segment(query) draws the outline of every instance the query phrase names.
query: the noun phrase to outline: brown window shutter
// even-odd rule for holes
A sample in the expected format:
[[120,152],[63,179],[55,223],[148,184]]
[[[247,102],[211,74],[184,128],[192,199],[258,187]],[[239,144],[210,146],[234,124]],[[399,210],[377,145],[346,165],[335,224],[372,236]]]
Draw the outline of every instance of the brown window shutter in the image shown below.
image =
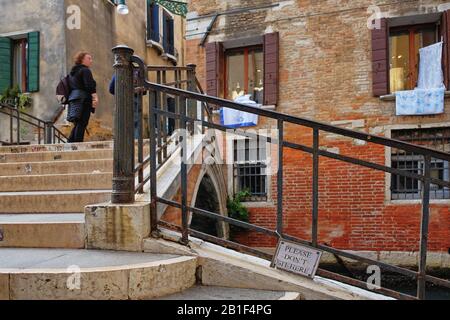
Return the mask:
[[279,75],[279,32],[264,34],[264,105],[277,105],[278,101]]
[[372,63],[373,85],[373,96],[380,96],[389,94],[390,89],[389,84],[389,37],[388,22],[386,18],[381,18],[381,29],[372,29]]
[[212,42],[206,44],[206,90],[208,95],[213,96],[219,97],[221,92],[221,76],[223,73],[223,70],[221,74],[221,67],[223,64],[222,60],[223,54],[222,44],[218,42]]
[[441,23],[441,35],[443,39],[444,44],[442,64],[443,64],[444,78],[444,83],[448,91],[450,87],[450,30],[450,10],[443,12]]

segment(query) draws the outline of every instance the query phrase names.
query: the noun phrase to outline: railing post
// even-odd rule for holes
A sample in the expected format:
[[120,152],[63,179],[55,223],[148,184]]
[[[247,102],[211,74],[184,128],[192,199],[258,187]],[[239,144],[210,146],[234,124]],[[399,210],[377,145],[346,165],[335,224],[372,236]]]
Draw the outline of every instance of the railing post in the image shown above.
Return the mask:
[[187,180],[188,179],[187,172],[187,134],[186,111],[186,100],[184,97],[182,100],[180,113],[181,129],[180,140],[182,146],[181,149],[181,198],[182,229],[182,234],[181,243],[187,245],[189,241],[188,218],[189,212],[187,206],[187,187],[188,189]]
[[[161,126],[160,130],[162,134],[162,142],[163,146],[162,153],[163,160],[164,162],[167,158],[167,154],[168,154],[167,150],[168,136],[168,118],[166,115],[162,115],[161,118]],[[160,109],[167,112],[168,110],[167,94],[163,93],[162,95],[162,99]],[[162,83],[165,84],[167,83],[167,72],[163,70],[162,75]]]
[[133,74],[133,67],[131,62],[131,58],[134,52],[132,49],[126,46],[118,46],[112,49],[115,57],[114,69],[115,71],[115,101],[114,124],[114,157],[113,176],[112,203],[116,204],[133,203],[135,199],[135,184],[134,161],[135,154],[134,131],[134,116],[133,99],[134,95]]
[[418,287],[417,297],[422,300],[425,300],[426,296],[426,268],[427,252],[428,238],[429,216],[430,190],[431,166],[431,156],[425,154],[424,169],[424,176],[422,194],[422,210],[421,223],[420,246],[419,256],[418,284],[417,289]]
[[[187,90],[191,92],[197,92],[196,77],[196,65],[194,64],[188,64],[187,67],[188,68],[187,73],[187,78],[188,82],[187,87],[188,85]],[[192,119],[197,119],[197,101],[192,99],[188,99],[188,105],[187,116]],[[188,126],[189,130],[192,134],[196,133],[194,134],[200,133],[196,131],[195,123],[190,122]]]
[[283,166],[284,150],[284,121],[279,119],[278,122],[278,162],[277,185],[277,232],[279,237],[283,237],[283,178],[284,170]]
[[[163,146],[162,139],[161,122],[162,124],[161,117],[162,117],[160,113],[156,113],[156,120],[157,140],[158,152],[157,150],[158,156],[158,162],[160,165],[163,161],[162,146]],[[162,93],[158,91],[156,91],[156,108],[161,110],[162,108]],[[162,84],[162,82],[161,71],[157,71],[157,82],[158,84]]]
[[17,120],[17,133],[16,131],[17,139],[17,144],[20,145],[21,143],[21,132],[20,115],[20,111],[18,105],[16,110]]
[[44,134],[45,144],[50,144],[54,143],[53,134],[53,123],[51,122],[45,122],[44,125]]
[[312,243],[315,248],[318,244],[318,212],[319,190],[319,133],[319,129],[315,128],[313,132],[313,184],[312,193],[313,191],[312,197],[313,201],[312,208],[313,213],[312,222]]
[[158,221],[157,208],[158,210],[157,201],[157,157],[156,153],[157,145],[157,136],[156,132],[158,119],[155,111],[157,100],[157,96],[159,93],[155,91],[149,91],[149,126],[150,162],[150,213],[151,229],[151,233],[153,237],[158,237]]

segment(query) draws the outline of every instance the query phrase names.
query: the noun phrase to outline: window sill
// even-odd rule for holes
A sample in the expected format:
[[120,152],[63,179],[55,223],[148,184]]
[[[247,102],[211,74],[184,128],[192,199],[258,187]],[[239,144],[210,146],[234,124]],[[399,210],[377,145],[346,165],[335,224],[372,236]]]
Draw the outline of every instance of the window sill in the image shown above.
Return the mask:
[[[389,95],[384,95],[379,97],[380,100],[385,101],[396,101],[396,99],[395,94],[387,94]],[[450,98],[450,91],[445,91],[445,99]]]
[[146,41],[147,47],[154,47],[162,53],[164,52],[164,49],[161,43],[151,40],[148,40]]
[[160,56],[164,59],[167,59],[171,61],[176,65],[178,61],[177,57],[173,55],[166,53],[164,53]]
[[270,201],[251,202],[242,202],[242,205],[247,208],[262,208],[273,207],[275,206],[274,202]]
[[[387,200],[387,204],[392,205],[412,205],[421,204],[422,200],[415,199],[412,199],[408,200]],[[430,204],[433,205],[449,205],[450,203],[450,199],[430,199]]]
[[261,109],[268,110],[276,110],[276,105],[264,105],[260,107]]

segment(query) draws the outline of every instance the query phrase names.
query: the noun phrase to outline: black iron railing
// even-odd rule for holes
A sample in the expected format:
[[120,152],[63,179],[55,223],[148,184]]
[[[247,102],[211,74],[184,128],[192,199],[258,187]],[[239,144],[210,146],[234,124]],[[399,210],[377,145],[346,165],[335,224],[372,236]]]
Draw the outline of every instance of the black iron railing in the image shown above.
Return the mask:
[[37,143],[42,144],[67,143],[67,138],[60,130],[56,128],[54,124],[64,110],[64,107],[59,108],[53,120],[47,121],[38,118],[22,111],[17,107],[11,104],[6,104],[0,103],[0,113],[9,117],[9,142],[4,141],[1,143],[11,145],[20,145],[24,143],[29,143],[29,141],[24,141],[22,138],[21,129],[24,124],[29,125],[37,136]]
[[[193,77],[188,82],[192,87],[183,88],[148,81],[147,68],[141,59],[133,55],[133,50],[123,45],[112,49],[115,55],[116,89],[116,96],[114,169],[113,192],[112,201],[117,204],[134,202],[135,187],[134,180],[144,165],[143,161],[135,169],[133,141],[132,113],[133,93],[138,92],[147,92],[150,96],[148,109],[149,115],[149,156],[145,163],[151,168],[148,180],[150,184],[152,232],[157,233],[158,224],[178,229],[182,235],[182,243],[187,244],[190,234],[208,241],[271,260],[272,255],[231,241],[218,238],[190,229],[188,222],[189,214],[196,214],[280,239],[284,239],[311,246],[332,254],[367,264],[379,266],[383,270],[394,272],[415,279],[418,285],[417,297],[406,295],[386,288],[370,289],[365,282],[320,269],[317,274],[400,299],[425,299],[425,286],[427,282],[450,289],[450,281],[431,276],[426,274],[427,258],[428,231],[430,212],[430,189],[432,185],[450,188],[450,181],[431,177],[431,164],[434,159],[450,161],[450,154],[395,140],[338,127],[311,120],[253,107],[202,94],[193,89]],[[189,206],[187,202],[187,135],[196,133],[185,129],[199,122],[204,128],[225,131],[230,129],[207,118],[196,116],[197,102],[201,102],[201,106],[210,105],[219,106],[259,115],[276,121],[278,137],[265,137],[267,142],[278,146],[277,199],[277,213],[275,230],[230,218],[216,213]],[[343,250],[337,249],[319,242],[318,232],[319,220],[319,161],[320,157],[337,160],[346,163],[390,174],[417,179],[423,184],[422,194],[421,227],[419,249],[419,269],[415,271],[385,263]],[[312,219],[311,240],[306,240],[287,234],[283,222],[283,210],[285,204],[283,200],[284,152],[287,148],[310,154],[312,158]],[[424,171],[419,173],[409,172],[374,162],[331,152],[320,147],[321,134],[331,134],[346,138],[361,140],[376,146],[400,149],[423,157]],[[156,173],[163,157],[159,155],[165,147],[164,137],[160,135],[162,122],[174,119],[181,130],[177,138],[181,153],[181,202],[157,196],[158,184]],[[285,140],[285,130],[287,125],[294,125],[309,128],[312,132],[313,140],[310,146]],[[157,219],[157,203],[180,209],[182,214],[182,226],[174,226]],[[173,96],[178,102],[175,112],[168,111],[163,104],[162,95]],[[235,130],[233,134],[251,138],[259,138],[258,134]],[[133,70],[136,66],[139,71],[140,79],[133,87]]]

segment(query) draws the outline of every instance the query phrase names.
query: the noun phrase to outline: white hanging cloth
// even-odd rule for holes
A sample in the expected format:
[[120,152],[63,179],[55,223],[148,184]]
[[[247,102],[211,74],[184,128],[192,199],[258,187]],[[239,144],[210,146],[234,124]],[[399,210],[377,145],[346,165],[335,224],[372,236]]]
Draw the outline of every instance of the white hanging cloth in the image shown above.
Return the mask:
[[[221,118],[221,124],[227,127],[232,128],[254,126],[258,125],[258,118],[259,118],[257,114],[249,113],[229,108],[222,108],[220,112]],[[246,95],[238,97],[233,101],[235,102],[255,107],[260,107],[260,105],[250,99],[251,95]]]
[[440,42],[433,45],[426,47],[420,49],[420,61],[419,66],[418,89],[432,89],[445,88],[444,83],[444,77],[442,67],[442,62],[443,42]]
[[396,91],[396,113],[398,116],[411,115],[427,115],[440,114],[444,113],[444,103],[445,89],[443,72],[442,67],[442,59],[443,41],[419,50],[420,54],[418,85],[414,90],[400,91]]

